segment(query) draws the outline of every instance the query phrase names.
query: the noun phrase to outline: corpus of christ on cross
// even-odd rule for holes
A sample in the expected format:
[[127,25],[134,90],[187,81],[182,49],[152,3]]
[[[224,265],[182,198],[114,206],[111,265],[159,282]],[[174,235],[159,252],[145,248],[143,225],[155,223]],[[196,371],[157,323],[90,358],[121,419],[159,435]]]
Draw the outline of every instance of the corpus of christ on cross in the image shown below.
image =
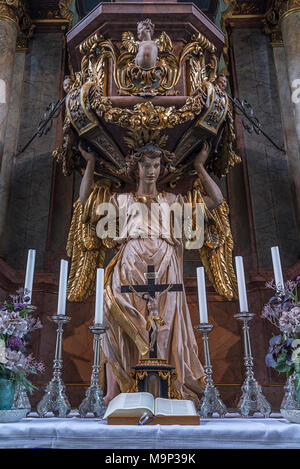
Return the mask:
[[[144,285],[121,285],[121,293],[142,293],[142,297],[146,302],[149,315],[150,317],[150,311],[149,304],[151,300],[155,300],[157,293],[163,294],[163,293],[183,291],[183,284],[155,284],[156,274],[154,265],[147,265],[147,271],[144,275],[148,282]],[[152,347],[150,347],[150,358],[157,358],[157,333]],[[152,342],[151,338],[154,333],[153,327],[152,326],[149,332],[149,343]],[[156,312],[159,313],[159,311]]]

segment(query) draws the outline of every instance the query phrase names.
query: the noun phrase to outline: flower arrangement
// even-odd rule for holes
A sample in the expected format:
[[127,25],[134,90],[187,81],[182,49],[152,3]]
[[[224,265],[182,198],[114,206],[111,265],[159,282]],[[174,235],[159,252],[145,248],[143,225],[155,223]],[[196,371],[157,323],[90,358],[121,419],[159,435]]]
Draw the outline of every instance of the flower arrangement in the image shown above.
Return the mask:
[[269,349],[265,359],[266,365],[273,368],[280,373],[284,372],[288,377],[295,373],[296,391],[300,392],[300,302],[299,298],[300,276],[298,276],[295,281],[287,281],[284,286],[284,289],[280,289],[275,285],[274,281],[266,283],[266,286],[276,291],[275,294],[264,307],[262,312],[261,317],[266,319],[280,330],[280,334],[272,337],[269,342]]
[[29,333],[42,327],[40,320],[33,315],[36,308],[27,302],[31,299],[28,296],[28,291],[23,289],[19,289],[16,295],[10,295],[0,306],[0,376],[14,380],[18,384],[23,385],[27,391],[32,392],[35,387],[27,378],[28,375],[41,373],[45,370],[43,363],[37,361],[29,350],[30,346],[29,342],[30,338]]

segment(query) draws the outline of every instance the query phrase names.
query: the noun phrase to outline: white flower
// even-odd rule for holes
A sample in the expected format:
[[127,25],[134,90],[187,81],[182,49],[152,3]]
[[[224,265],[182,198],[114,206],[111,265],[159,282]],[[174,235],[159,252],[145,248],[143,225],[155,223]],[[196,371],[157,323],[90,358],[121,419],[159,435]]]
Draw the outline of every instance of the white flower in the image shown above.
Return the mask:
[[298,307],[294,307],[289,311],[284,311],[281,316],[279,320],[279,324],[280,330],[289,334],[293,333],[297,333],[300,332],[300,308]]
[[5,335],[22,337],[28,332],[28,328],[26,319],[20,317],[18,313],[4,310],[0,312],[0,334],[5,334]]

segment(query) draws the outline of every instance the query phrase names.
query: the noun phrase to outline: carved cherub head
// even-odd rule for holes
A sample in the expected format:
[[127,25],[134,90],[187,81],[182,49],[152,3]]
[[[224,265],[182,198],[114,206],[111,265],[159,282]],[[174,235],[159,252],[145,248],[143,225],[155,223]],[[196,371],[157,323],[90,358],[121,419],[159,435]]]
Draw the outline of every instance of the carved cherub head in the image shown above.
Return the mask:
[[226,75],[222,73],[220,73],[217,77],[216,81],[215,82],[219,87],[222,91],[226,91],[225,90],[227,86],[228,80]]
[[74,81],[70,75],[66,75],[64,78],[63,84],[63,88],[66,94],[70,91],[74,83]]
[[147,40],[151,40],[152,37],[154,33],[154,30],[155,26],[154,25],[149,18],[145,19],[145,20],[138,22],[137,27],[137,34],[138,38],[140,41]]

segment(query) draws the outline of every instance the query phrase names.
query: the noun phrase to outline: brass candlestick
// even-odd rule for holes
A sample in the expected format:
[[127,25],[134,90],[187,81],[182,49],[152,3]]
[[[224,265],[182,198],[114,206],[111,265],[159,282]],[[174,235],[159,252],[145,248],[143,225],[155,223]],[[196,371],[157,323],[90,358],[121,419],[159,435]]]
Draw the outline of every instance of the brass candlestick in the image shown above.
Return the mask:
[[61,378],[63,362],[62,357],[62,347],[63,325],[69,322],[70,318],[65,315],[55,315],[50,318],[58,325],[57,332],[55,355],[53,362],[53,377],[46,388],[46,392],[42,399],[37,406],[37,411],[40,417],[44,417],[47,413],[52,411],[55,416],[64,417],[70,412],[71,408],[67,397],[65,393],[65,386]]
[[79,407],[79,413],[81,418],[85,417],[89,413],[93,413],[95,417],[102,418],[106,410],[106,406],[103,399],[103,392],[99,384],[100,362],[101,335],[105,333],[107,329],[103,324],[95,324],[95,325],[88,327],[94,335],[94,362],[92,367],[91,384],[85,393],[85,397]]

